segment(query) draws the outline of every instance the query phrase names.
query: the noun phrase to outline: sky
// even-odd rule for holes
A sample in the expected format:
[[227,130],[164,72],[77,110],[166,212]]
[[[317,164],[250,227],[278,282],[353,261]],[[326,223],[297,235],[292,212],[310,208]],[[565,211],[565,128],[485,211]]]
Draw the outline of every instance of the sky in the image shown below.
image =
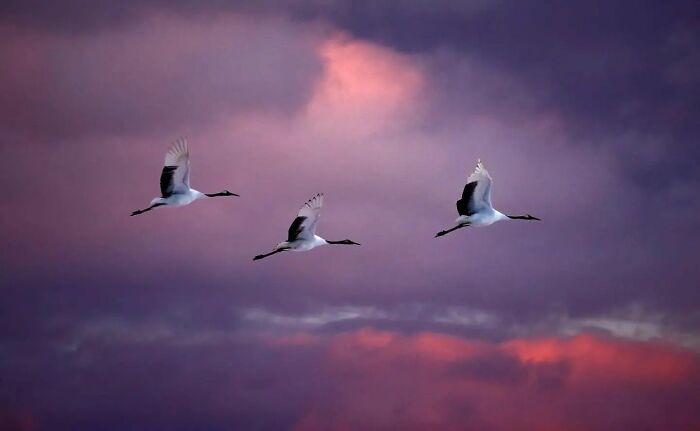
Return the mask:
[[[700,429],[700,274],[697,251],[700,240],[700,11],[695,1],[542,1],[160,0],[11,0],[0,3],[0,115],[3,197],[0,203],[0,428],[7,430],[191,431],[246,430],[518,430],[573,431]],[[159,194],[158,180],[165,150],[180,136],[189,139],[193,187],[206,193],[227,189],[241,195],[128,217]],[[480,157],[493,177],[493,204],[504,213],[536,215],[542,222],[506,221],[483,229],[464,229],[434,240],[434,233],[452,226],[463,185]],[[254,263],[251,258],[281,242],[300,205],[319,191],[326,195],[317,233],[330,240],[349,238],[363,245],[281,254]]]

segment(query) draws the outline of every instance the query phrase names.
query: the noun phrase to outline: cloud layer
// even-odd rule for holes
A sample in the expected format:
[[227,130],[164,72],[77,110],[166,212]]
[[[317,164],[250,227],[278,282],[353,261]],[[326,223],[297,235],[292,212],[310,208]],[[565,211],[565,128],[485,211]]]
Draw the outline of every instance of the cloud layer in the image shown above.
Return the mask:
[[[518,6],[499,2],[414,2],[336,2],[107,2],[92,8],[81,2],[4,2],[0,12],[0,116],[3,198],[0,202],[0,285],[0,372],[0,427],[15,429],[471,429],[694,429],[700,422],[691,405],[697,404],[700,278],[695,256],[698,238],[697,163],[697,15],[686,1],[630,7],[623,2]],[[191,141],[193,187],[206,192],[228,188],[242,197],[216,200],[131,218],[127,215],[156,196],[163,152],[180,135]],[[484,160],[494,178],[493,204],[503,212],[537,214],[543,222],[513,222],[431,238],[456,218],[455,203],[478,157]],[[250,259],[281,241],[300,204],[319,191],[327,195],[318,233],[330,239],[352,238],[364,245],[282,254],[258,263]]]
[[[169,430],[238,428],[315,430],[388,429],[425,430],[429,429],[548,430],[588,429],[609,430],[641,428],[691,430],[700,425],[696,409],[699,399],[700,359],[697,354],[664,345],[582,335],[571,338],[520,338],[497,343],[430,332],[407,335],[397,332],[366,329],[319,336],[301,332],[285,336],[249,337],[240,334],[197,336],[186,331],[166,332],[140,327],[143,337],[119,336],[115,324],[98,327],[73,350],[53,353],[53,359],[62,365],[45,368],[30,360],[23,371],[6,378],[3,384],[16,390],[18,395],[5,409],[3,421],[12,429],[131,429]],[[26,378],[41,380],[42,392],[21,390]],[[71,396],[56,398],[61,393]]]

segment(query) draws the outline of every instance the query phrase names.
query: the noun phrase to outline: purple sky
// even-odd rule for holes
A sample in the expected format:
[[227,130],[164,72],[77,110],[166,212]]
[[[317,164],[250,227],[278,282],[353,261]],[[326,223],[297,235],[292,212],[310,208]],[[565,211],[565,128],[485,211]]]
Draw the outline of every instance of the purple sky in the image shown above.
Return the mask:
[[[0,4],[0,154],[7,163],[0,176],[5,186],[0,210],[0,428],[12,430],[280,430],[428,429],[541,430],[698,429],[700,421],[700,277],[696,245],[700,242],[700,10],[694,1],[507,2],[503,1],[151,1],[23,0]],[[158,194],[158,175],[167,145],[182,135],[190,141],[193,187],[209,193],[227,188],[242,195],[128,217]],[[503,212],[536,214],[543,222],[512,222],[431,238],[457,217],[454,203],[479,157],[494,177],[493,204]],[[282,254],[257,263],[251,258],[282,240],[300,204],[319,191],[327,197],[318,233],[329,239],[351,238],[364,245]]]

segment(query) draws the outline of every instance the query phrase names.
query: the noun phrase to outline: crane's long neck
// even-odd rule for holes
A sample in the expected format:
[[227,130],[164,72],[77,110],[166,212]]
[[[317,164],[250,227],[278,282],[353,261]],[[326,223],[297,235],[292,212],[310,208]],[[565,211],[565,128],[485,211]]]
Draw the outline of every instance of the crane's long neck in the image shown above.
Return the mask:
[[224,191],[216,193],[204,193],[205,196],[210,197],[232,196],[240,196],[227,190],[224,190]]
[[529,214],[525,214],[527,215],[506,215],[509,219],[513,219],[530,220],[537,220],[539,221],[540,219]]
[[346,240],[333,241],[327,240],[324,241],[328,244],[333,244],[352,245],[360,245],[360,244],[348,239],[344,239]]

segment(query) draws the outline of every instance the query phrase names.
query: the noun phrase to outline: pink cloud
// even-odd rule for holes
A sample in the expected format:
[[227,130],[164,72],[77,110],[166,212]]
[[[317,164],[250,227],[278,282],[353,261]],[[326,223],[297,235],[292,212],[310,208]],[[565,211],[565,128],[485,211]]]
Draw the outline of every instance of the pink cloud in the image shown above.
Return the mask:
[[572,370],[572,379],[578,379],[582,384],[593,372],[600,378],[615,380],[626,380],[638,383],[661,384],[670,384],[679,383],[693,377],[697,370],[697,358],[688,352],[678,351],[658,345],[619,341],[615,343],[584,334],[567,340],[556,339],[530,340],[517,340],[506,343],[504,349],[512,352],[524,363],[542,364],[569,361],[575,365]]
[[643,425],[651,430],[693,430],[700,426],[700,417],[695,408],[700,396],[695,387],[700,381],[700,358],[696,354],[665,345],[600,338],[585,334],[571,338],[515,339],[499,343],[490,343],[430,332],[408,335],[394,332],[364,329],[329,337],[327,341],[323,388],[311,400],[308,411],[297,424],[296,430],[404,429],[411,430],[443,429],[448,430],[480,429],[497,430],[608,430],[633,429]]
[[319,53],[324,65],[324,72],[307,107],[308,122],[310,127],[326,127],[335,129],[335,135],[344,130],[357,136],[358,128],[367,134],[384,130],[387,124],[397,120],[399,116],[410,116],[424,85],[424,78],[418,63],[409,57],[371,43],[364,42],[337,35],[328,39],[320,46]]

